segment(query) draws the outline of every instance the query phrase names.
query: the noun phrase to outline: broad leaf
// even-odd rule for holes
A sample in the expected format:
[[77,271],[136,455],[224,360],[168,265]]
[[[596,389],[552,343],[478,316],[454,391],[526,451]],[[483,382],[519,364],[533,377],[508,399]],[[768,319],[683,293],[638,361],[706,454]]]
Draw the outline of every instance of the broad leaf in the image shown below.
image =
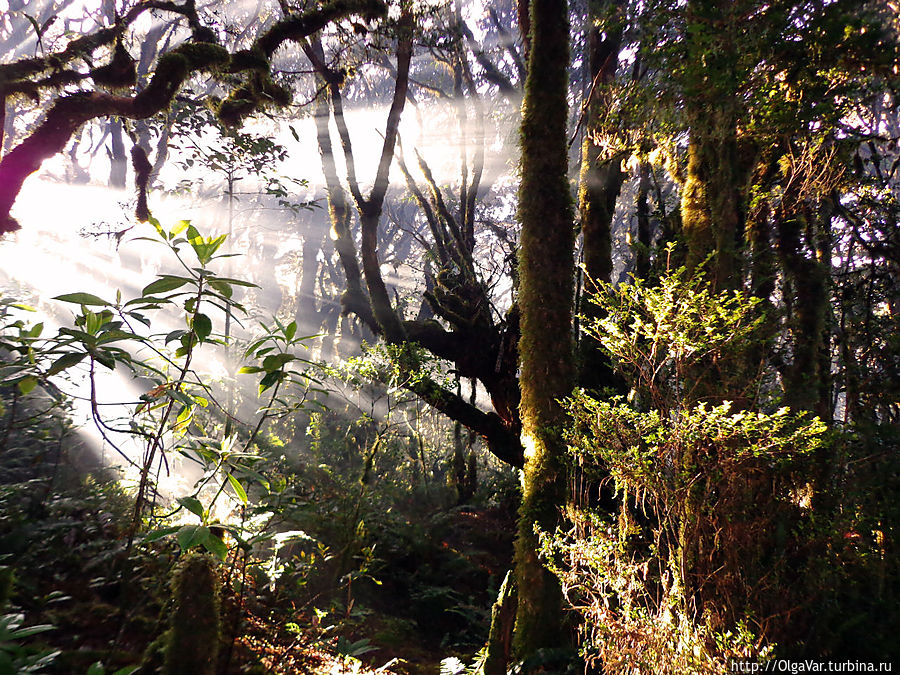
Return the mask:
[[239,481],[235,478],[233,474],[228,474],[227,477],[228,482],[241,502],[246,505],[248,502],[248,496],[245,490]]
[[209,286],[220,293],[226,298],[230,299],[233,295],[233,289],[231,284],[227,282],[216,279],[217,280],[209,280]]
[[189,278],[165,275],[150,283],[143,289],[142,294],[144,296],[152,295],[158,293],[164,293],[181,287],[191,281]]
[[88,293],[79,292],[75,293],[65,294],[52,298],[59,301],[72,303],[80,305],[95,306],[104,306],[112,304],[95,295]]
[[193,547],[204,544],[210,535],[209,528],[201,525],[187,525],[180,528],[176,534],[176,538],[182,551],[186,551]]
[[144,537],[144,541],[150,543],[161,539],[167,536],[174,534],[180,530],[182,526],[172,526],[163,528],[156,529],[150,532]]
[[182,497],[177,499],[177,502],[182,506],[202,519],[204,518],[204,509],[200,501],[194,497]]
[[227,547],[224,541],[208,530],[208,533],[205,539],[201,542],[203,546],[221,560],[225,559],[227,555]]
[[85,358],[86,353],[69,353],[61,356],[53,363],[47,372],[50,376],[55,375],[77,364]]
[[201,313],[197,313],[194,318],[192,324],[193,329],[199,341],[202,342],[208,338],[212,330],[212,323],[210,319],[207,315]]
[[18,386],[19,390],[22,395],[26,395],[30,393],[36,386],[38,381],[34,376],[29,376],[18,382]]

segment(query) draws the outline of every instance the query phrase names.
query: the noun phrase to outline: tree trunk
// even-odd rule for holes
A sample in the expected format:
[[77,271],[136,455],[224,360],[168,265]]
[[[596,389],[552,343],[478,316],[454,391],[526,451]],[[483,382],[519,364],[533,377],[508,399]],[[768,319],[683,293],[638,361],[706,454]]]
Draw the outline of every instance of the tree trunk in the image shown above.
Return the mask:
[[109,183],[111,187],[124,189],[126,187],[127,169],[127,158],[123,138],[123,126],[120,118],[112,118],[109,122],[109,129],[111,141],[111,145],[109,154],[110,162],[110,172]]
[[[585,288],[588,292],[580,308],[581,314],[588,320],[600,318],[599,308],[588,300],[597,282],[609,282],[612,271],[612,245],[611,232],[616,204],[625,176],[621,168],[621,155],[615,150],[607,150],[600,143],[604,130],[598,122],[609,103],[608,87],[614,82],[621,40],[621,27],[616,16],[610,20],[604,16],[610,12],[605,3],[590,2],[588,17],[588,41],[590,80],[586,114],[587,124],[582,149],[579,195],[584,264],[587,277]],[[611,364],[594,339],[585,339],[580,342],[581,367],[579,377],[581,386],[594,389],[615,386],[615,381]]]
[[687,269],[693,271],[702,267],[717,290],[741,287],[738,243],[743,234],[741,206],[741,190],[744,180],[738,153],[737,123],[739,109],[737,59],[735,44],[736,12],[731,0],[689,0],[686,7],[685,59],[688,64],[682,73],[686,115],[690,128],[687,173],[681,201],[682,231],[687,243]]
[[690,271],[703,267],[717,291],[740,287],[740,269],[737,252],[738,237],[742,232],[742,219],[739,207],[740,197],[736,123],[733,117],[725,111],[717,111],[712,116],[696,117],[691,124],[687,177],[683,190],[681,208],[682,228],[687,244],[687,266]]
[[552,532],[559,521],[559,511],[566,495],[563,459],[565,448],[561,435],[565,415],[557,400],[570,394],[574,383],[574,348],[572,336],[572,311],[574,280],[573,210],[567,177],[567,73],[569,58],[569,32],[567,4],[558,0],[533,0],[531,7],[531,48],[521,130],[521,181],[519,193],[519,217],[521,224],[519,259],[519,303],[521,314],[520,363],[522,442],[526,453],[522,477],[523,495],[516,546],[516,572],[519,594],[514,643],[516,656],[523,659],[541,648],[560,646],[562,639],[562,598],[558,580],[539,562],[535,527]]

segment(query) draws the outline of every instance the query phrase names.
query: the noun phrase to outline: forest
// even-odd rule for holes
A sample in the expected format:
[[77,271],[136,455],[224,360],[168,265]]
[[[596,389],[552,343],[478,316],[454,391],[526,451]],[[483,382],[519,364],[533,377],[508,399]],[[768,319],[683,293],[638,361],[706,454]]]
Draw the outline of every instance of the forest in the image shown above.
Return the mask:
[[240,673],[528,674],[674,675],[752,672],[889,672],[900,650],[900,9],[897,0],[91,0],[0,0],[0,673],[224,675]]

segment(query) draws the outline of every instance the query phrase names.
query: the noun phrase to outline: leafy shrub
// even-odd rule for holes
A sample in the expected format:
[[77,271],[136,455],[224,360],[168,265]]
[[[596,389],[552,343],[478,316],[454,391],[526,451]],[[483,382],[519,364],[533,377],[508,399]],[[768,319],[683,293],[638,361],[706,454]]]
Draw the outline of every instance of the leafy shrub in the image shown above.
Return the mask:
[[[542,534],[543,551],[562,584],[570,605],[582,615],[582,650],[587,662],[603,665],[605,672],[679,673],[722,672],[731,658],[766,658],[781,626],[779,617],[791,608],[791,581],[804,567],[799,526],[810,517],[809,459],[824,446],[826,427],[818,419],[775,406],[768,412],[761,408],[759,380],[739,383],[755,341],[763,338],[757,302],[736,294],[714,294],[679,271],[662,278],[658,285],[625,284],[597,297],[605,316],[589,328],[634,388],[632,396],[601,401],[579,391],[566,404],[574,423],[568,437],[575,480],[588,487],[570,510],[571,530]],[[611,485],[617,497],[615,513],[598,513],[595,500],[602,484]],[[722,398],[738,393],[740,405]]]

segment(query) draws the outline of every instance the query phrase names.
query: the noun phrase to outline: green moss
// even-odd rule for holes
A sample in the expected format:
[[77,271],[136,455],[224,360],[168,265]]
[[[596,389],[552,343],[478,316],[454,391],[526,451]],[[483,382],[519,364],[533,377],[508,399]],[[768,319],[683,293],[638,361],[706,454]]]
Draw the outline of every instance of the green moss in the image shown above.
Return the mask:
[[233,128],[240,126],[246,118],[258,110],[271,106],[285,106],[291,104],[292,96],[289,90],[277,84],[267,76],[254,72],[250,77],[248,81],[233,91],[218,107],[217,114],[220,120],[226,127]]
[[175,51],[186,59],[188,68],[192,70],[213,70],[223,68],[229,64],[231,57],[227,49],[219,45],[209,42],[193,42],[180,45]]
[[522,441],[526,452],[522,479],[523,495],[516,546],[516,571],[519,595],[514,644],[516,656],[523,659],[541,648],[559,647],[562,640],[561,594],[558,582],[538,560],[535,528],[554,531],[565,496],[564,474],[559,468],[566,449],[559,432],[565,416],[557,401],[570,393],[573,385],[575,361],[571,327],[574,289],[574,213],[569,189],[566,127],[567,111],[567,76],[569,28],[566,4],[545,0],[532,1],[532,44],[521,126],[521,182],[519,192],[519,218],[522,224],[519,254],[519,307],[521,311],[520,366]]
[[220,615],[218,581],[214,560],[209,555],[189,554],[179,564],[174,574],[172,583],[173,609],[171,629],[165,651],[164,675],[215,675],[220,641]]
[[485,651],[483,670],[483,675],[505,675],[510,664],[511,654],[511,639],[516,607],[516,596],[515,579],[510,571],[501,585],[497,599],[491,608],[491,620],[489,636]]
[[135,99],[136,104],[145,102],[148,107],[156,108],[159,101],[165,101],[165,106],[169,103],[182,83],[188,76],[190,72],[189,61],[184,55],[177,51],[171,51],[159,57],[154,74],[147,86]]
[[136,69],[134,60],[122,44],[118,42],[114,50],[113,55],[109,63],[90,70],[90,74],[95,83],[114,89],[128,88],[136,84]]
[[293,99],[290,90],[278,84],[271,80],[265,79],[262,85],[262,93],[267,97],[271,99],[272,103],[278,106],[285,106],[290,105]]
[[235,128],[240,126],[245,118],[252,114],[256,108],[255,102],[250,99],[230,97],[220,103],[217,111],[217,115],[222,124],[228,128]]
[[263,53],[257,49],[236,51],[232,56],[229,68],[229,72],[255,71],[264,74],[270,73],[270,63]]

